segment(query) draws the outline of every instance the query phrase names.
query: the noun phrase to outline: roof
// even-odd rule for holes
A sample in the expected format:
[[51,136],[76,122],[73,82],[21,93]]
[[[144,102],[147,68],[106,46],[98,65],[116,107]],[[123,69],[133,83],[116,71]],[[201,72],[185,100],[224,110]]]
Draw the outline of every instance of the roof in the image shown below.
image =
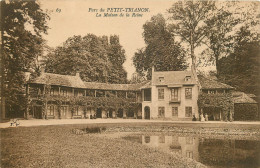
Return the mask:
[[[154,71],[152,75],[152,83],[155,85],[168,85],[172,86],[177,85],[192,85],[197,84],[197,83],[194,76],[191,71]],[[185,77],[187,76],[189,76],[192,78],[188,81],[185,81]],[[159,78],[162,77],[165,79],[162,81],[160,81]]]
[[256,101],[251,98],[246,94],[243,92],[238,91],[234,91],[233,93],[232,91],[234,103],[251,103],[249,104],[253,103],[253,104],[257,103]]
[[255,98],[258,97],[254,94],[246,94],[251,98]]
[[198,75],[198,78],[201,85],[202,89],[232,89],[234,88],[229,85],[225,84],[213,79],[207,78],[201,75]]
[[136,84],[111,84],[107,83],[87,82],[83,82],[79,76],[64,75],[49,73],[43,73],[43,74],[33,80],[28,82],[29,83],[41,84],[45,84],[70,87],[79,88],[90,89],[109,90],[133,90],[131,91],[139,90],[143,85],[147,83],[148,82]]
[[105,83],[89,82],[84,82],[85,86],[86,89],[90,89],[105,90],[120,90],[124,91],[127,90],[131,90],[133,91],[138,90],[142,87],[143,83],[137,84],[113,84]]
[[48,73],[43,73],[38,77],[33,80],[28,82],[29,83],[44,84],[53,85],[64,86],[78,88],[85,88],[85,84],[84,83],[79,76],[62,75],[58,74]]
[[140,88],[141,89],[147,89],[151,88],[151,81],[146,81],[145,84],[144,82]]

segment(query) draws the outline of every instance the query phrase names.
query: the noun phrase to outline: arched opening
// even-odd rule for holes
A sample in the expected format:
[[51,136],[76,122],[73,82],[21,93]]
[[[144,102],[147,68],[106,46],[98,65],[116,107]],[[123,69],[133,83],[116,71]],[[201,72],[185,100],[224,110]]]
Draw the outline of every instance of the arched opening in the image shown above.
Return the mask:
[[134,117],[134,110],[131,108],[130,107],[127,111],[127,117],[132,118]]
[[113,118],[113,109],[109,109],[107,118]]
[[118,112],[117,117],[119,118],[123,118],[123,109],[121,108],[117,110],[119,111]]
[[144,109],[145,114],[144,112],[144,118],[146,119],[150,119],[150,107],[148,106],[147,105]]
[[96,118],[102,118],[102,108],[97,108]]

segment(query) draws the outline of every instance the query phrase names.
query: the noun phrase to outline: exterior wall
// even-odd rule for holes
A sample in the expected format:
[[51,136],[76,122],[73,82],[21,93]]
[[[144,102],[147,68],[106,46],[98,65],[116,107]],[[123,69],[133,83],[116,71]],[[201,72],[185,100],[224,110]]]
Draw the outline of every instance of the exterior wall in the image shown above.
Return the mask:
[[[149,106],[150,108],[150,118],[153,119],[157,119],[161,118],[159,116],[158,107],[164,107],[165,109],[165,117],[161,119],[181,120],[192,120],[192,117],[186,117],[185,114],[185,107],[192,107],[192,115],[195,115],[196,117],[200,116],[198,114],[198,107],[197,103],[199,90],[197,85],[192,85],[194,86],[183,86],[178,88],[178,94],[180,101],[181,102],[170,102],[171,100],[171,88],[169,88],[165,86],[152,86],[151,93],[152,99],[151,97],[151,102],[144,102],[143,100],[142,107],[143,112],[142,116],[144,119],[144,110],[145,106]],[[190,99],[186,99],[185,96],[185,88],[192,88],[192,98]],[[158,96],[158,89],[164,89],[164,99],[159,101]],[[178,117],[173,117],[172,114],[172,107],[178,107]]]
[[[145,119],[145,107],[149,107],[150,109],[150,118],[151,120],[151,115],[153,112],[153,107],[152,109],[153,105],[152,107],[153,96],[151,94],[151,101],[144,101],[144,90],[142,90],[141,93],[142,97],[141,95],[142,107],[142,119]],[[152,94],[152,91],[151,92]]]

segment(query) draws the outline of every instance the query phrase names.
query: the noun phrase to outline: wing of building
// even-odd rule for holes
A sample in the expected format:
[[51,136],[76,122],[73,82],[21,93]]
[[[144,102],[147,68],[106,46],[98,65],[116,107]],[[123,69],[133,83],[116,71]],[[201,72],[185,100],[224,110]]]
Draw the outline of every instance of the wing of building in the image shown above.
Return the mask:
[[[25,114],[25,118],[54,118],[58,119],[81,118],[91,119],[92,118],[132,118],[147,119],[170,120],[191,120],[195,118],[199,119],[201,114],[207,113],[212,120],[223,120],[230,118],[234,115],[231,106],[226,106],[230,109],[221,108],[223,104],[214,97],[224,97],[234,106],[233,98],[227,96],[232,92],[233,87],[201,76],[197,78],[192,71],[152,71],[152,80],[137,84],[114,84],[91,82],[86,82],[82,81],[78,72],[75,76],[47,73],[43,73],[38,77],[29,81],[26,85],[28,98],[30,103]],[[239,100],[236,98],[235,102]]]

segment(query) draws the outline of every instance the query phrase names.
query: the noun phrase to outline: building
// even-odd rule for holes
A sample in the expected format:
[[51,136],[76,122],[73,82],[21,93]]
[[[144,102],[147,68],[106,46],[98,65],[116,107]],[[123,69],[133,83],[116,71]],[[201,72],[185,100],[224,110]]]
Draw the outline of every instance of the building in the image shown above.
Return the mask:
[[259,119],[258,108],[258,104],[253,98],[257,97],[256,96],[252,94],[247,94],[243,92],[238,91],[234,91],[233,93],[232,91],[234,103],[234,120],[239,121],[253,120],[257,120]]
[[226,84],[219,82],[216,80],[204,77],[199,75],[198,78],[200,82],[201,86],[200,91],[198,102],[199,110],[199,112],[204,114],[205,116],[207,113],[209,121],[210,120],[225,121],[229,120],[232,121],[234,117],[234,104],[232,92],[233,92],[234,88]]
[[[114,84],[91,82],[86,82],[82,81],[78,72],[75,76],[47,73],[43,73],[38,77],[30,81],[26,84],[28,100],[28,107],[25,114],[25,118],[54,119],[60,119],[83,118],[89,119],[94,118],[130,118],[172,120],[186,120],[191,121],[194,117],[200,119],[200,114],[207,115],[209,120],[231,121],[234,120],[234,104],[239,104],[240,98],[234,94],[234,88],[218,81],[195,75],[192,71],[156,71],[152,70],[152,77],[151,81],[147,81],[139,84]],[[236,118],[241,121],[241,113],[237,112]],[[249,102],[257,106],[255,101]],[[258,110],[253,116],[258,115]],[[242,99],[245,100],[245,95]]]
[[152,76],[152,80],[145,85],[141,87],[142,93],[142,118],[149,119],[161,119],[184,120],[192,120],[193,115],[197,117],[199,116],[198,111],[198,107],[197,103],[199,92],[199,85],[192,71],[154,71],[153,69]]
[[26,86],[28,98],[28,107],[25,116],[27,118],[43,118],[47,119],[56,118],[62,119],[75,118],[118,118],[116,117],[125,118],[136,118],[141,117],[141,108],[140,91],[139,89],[142,84],[111,84],[91,82],[83,82],[78,73],[74,76],[54,74],[50,73],[42,73],[40,76],[28,82]]
[[152,73],[152,80],[138,84],[113,84],[90,82],[83,82],[78,73],[74,76],[54,74],[50,73],[43,73],[38,77],[33,80],[30,80],[27,84],[28,108],[25,117],[28,118],[44,118],[48,119],[55,118],[63,119],[74,118],[132,118],[155,119],[189,120],[191,120],[193,115],[198,116],[198,108],[197,103],[199,88],[194,76],[191,71],[177,71],[157,72],[158,71]]

